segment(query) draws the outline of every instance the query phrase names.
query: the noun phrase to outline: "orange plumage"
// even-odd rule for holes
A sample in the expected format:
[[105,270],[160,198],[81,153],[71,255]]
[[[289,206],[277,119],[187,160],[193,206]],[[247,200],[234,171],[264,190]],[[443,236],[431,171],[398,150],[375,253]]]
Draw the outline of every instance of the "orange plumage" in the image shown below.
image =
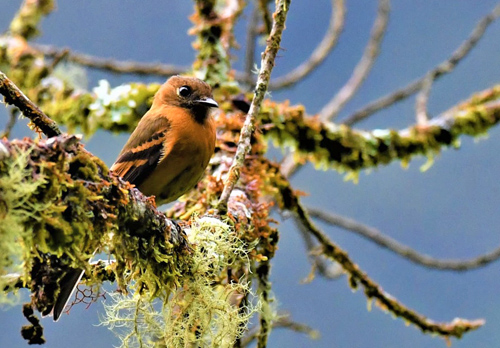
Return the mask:
[[122,150],[119,155],[111,170],[139,188],[147,196],[155,195],[157,204],[167,203],[173,201],[195,186],[201,178],[214,151],[216,134],[214,121],[210,114],[210,108],[219,106],[213,99],[210,86],[199,79],[187,77],[174,76],[163,85],[155,95],[151,109],[144,115]]

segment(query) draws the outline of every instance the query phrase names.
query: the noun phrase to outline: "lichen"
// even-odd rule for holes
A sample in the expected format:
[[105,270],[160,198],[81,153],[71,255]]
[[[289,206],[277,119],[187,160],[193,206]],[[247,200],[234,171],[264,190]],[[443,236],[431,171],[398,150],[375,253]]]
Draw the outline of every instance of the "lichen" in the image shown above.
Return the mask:
[[249,270],[250,262],[248,255],[254,246],[237,237],[231,225],[210,217],[194,218],[189,236],[193,249],[189,263],[183,273],[178,275],[179,287],[171,294],[160,294],[156,303],[152,302],[151,294],[147,291],[141,291],[136,287],[134,292],[127,295],[117,294],[112,295],[109,303],[105,304],[106,315],[101,322],[117,334],[121,341],[121,347],[139,346],[144,347],[177,347],[184,346],[207,347],[231,347],[237,338],[241,336],[250,318],[259,308],[259,303],[251,299],[245,304],[241,303],[243,297],[253,296],[245,275],[236,281],[227,282],[225,278],[228,268]]

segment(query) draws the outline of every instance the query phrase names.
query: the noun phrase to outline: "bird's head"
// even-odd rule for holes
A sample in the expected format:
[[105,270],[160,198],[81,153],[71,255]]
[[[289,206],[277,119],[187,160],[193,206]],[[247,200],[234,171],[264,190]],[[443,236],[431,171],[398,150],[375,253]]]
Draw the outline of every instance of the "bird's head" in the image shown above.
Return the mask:
[[166,81],[160,88],[154,98],[153,107],[156,104],[181,107],[189,110],[194,118],[201,123],[208,117],[210,108],[218,107],[217,102],[213,99],[211,87],[205,82],[199,79],[193,77],[173,76]]

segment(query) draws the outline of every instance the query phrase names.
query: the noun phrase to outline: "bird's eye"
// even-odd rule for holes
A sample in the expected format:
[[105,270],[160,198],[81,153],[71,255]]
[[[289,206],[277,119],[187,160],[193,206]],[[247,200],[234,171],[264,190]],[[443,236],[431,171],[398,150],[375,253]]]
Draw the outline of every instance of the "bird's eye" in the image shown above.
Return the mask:
[[183,86],[178,89],[178,95],[182,97],[188,97],[191,93],[192,92],[190,87],[188,86]]

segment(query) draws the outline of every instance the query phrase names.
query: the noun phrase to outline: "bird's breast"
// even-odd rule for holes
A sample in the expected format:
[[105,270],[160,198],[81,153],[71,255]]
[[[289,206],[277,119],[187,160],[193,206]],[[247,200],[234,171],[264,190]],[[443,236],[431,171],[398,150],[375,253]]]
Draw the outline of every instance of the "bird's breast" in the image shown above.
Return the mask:
[[184,120],[184,122],[173,122],[169,131],[170,135],[164,143],[164,155],[160,160],[157,167],[149,177],[140,185],[139,189],[146,195],[155,195],[158,204],[164,204],[175,200],[192,188],[197,184],[202,177],[207,166],[214,151],[215,145],[215,126],[213,121],[210,117],[204,124],[200,124],[190,119]]

